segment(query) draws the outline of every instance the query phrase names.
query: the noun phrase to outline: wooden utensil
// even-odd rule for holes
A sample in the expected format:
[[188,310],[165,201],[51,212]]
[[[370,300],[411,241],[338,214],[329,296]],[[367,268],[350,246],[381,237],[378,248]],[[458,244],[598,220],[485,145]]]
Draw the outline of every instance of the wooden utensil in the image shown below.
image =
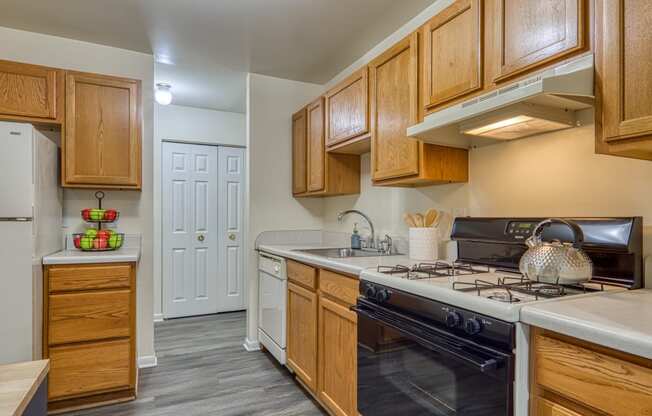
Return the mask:
[[424,216],[420,213],[413,214],[416,218],[415,222],[417,227],[424,227],[425,225],[425,221]]
[[413,218],[411,214],[406,212],[406,213],[403,214],[403,219],[404,221],[408,226],[413,228],[417,226],[416,225]]
[[426,211],[425,216],[425,227],[429,227],[433,226],[433,225],[437,219],[439,212],[435,209],[431,208]]

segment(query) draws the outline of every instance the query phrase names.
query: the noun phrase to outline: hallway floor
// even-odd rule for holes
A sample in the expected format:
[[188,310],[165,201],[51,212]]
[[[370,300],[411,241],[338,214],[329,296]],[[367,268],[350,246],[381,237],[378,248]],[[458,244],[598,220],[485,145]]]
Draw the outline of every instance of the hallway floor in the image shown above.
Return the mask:
[[321,416],[325,415],[305,392],[295,383],[290,374],[267,354],[260,352],[246,352],[242,345],[245,335],[246,317],[244,311],[224,314],[171,320],[155,324],[155,334],[158,367],[141,370],[139,374],[139,392],[137,400],[121,404],[71,413],[66,415],[85,416],[188,416],[211,415],[227,416],[246,415],[275,416]]

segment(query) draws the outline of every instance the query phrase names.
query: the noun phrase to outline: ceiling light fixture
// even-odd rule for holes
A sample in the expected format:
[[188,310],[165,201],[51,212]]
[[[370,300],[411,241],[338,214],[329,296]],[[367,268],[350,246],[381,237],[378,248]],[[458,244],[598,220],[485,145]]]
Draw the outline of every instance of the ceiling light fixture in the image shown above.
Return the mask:
[[171,85],[167,83],[157,83],[156,85],[155,98],[156,102],[162,105],[168,105],[172,102],[172,98]]

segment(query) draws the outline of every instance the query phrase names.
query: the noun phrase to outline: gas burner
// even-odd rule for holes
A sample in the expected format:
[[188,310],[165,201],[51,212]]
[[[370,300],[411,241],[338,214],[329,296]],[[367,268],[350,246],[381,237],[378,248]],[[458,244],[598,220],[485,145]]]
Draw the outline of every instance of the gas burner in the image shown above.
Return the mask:
[[399,265],[393,266],[378,266],[377,271],[384,274],[397,275],[398,277],[414,280],[443,277],[447,277],[463,275],[469,275],[483,273],[488,273],[490,270],[488,266],[475,265],[467,263],[457,262],[450,263],[441,261],[437,261],[433,263],[421,263],[410,266]]
[[487,296],[487,298],[501,302],[508,303],[516,303],[521,301],[521,300],[513,295],[512,294],[509,290],[505,289],[506,290],[502,290],[496,291],[491,294]]

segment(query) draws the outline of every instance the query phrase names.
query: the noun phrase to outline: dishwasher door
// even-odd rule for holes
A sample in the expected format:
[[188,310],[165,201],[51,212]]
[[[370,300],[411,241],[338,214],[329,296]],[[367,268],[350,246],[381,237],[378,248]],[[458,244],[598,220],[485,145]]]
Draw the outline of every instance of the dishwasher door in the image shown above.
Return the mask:
[[281,364],[285,365],[286,333],[286,311],[287,281],[285,260],[262,252],[259,257],[259,340],[265,347]]

